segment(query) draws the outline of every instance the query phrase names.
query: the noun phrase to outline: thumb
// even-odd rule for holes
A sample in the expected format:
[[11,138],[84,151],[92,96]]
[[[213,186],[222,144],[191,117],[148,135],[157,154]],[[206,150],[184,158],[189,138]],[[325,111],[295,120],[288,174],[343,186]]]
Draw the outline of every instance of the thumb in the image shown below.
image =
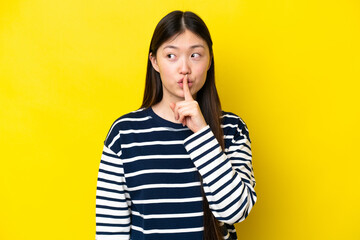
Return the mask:
[[175,103],[171,102],[170,105],[170,107],[174,113],[175,109]]

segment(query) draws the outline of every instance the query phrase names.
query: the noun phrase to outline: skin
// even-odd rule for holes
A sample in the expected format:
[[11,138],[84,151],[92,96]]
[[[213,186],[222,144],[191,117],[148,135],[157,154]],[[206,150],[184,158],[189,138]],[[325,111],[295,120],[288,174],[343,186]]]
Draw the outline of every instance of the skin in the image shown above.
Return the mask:
[[208,125],[207,124],[196,101],[196,94],[202,87],[206,80],[206,75],[211,63],[211,59],[208,47],[204,40],[190,31],[186,30],[181,34],[177,35],[162,44],[154,56],[150,53],[149,58],[155,70],[160,73],[163,90],[163,99],[152,107],[153,111],[161,117],[167,120],[185,125],[195,133]]

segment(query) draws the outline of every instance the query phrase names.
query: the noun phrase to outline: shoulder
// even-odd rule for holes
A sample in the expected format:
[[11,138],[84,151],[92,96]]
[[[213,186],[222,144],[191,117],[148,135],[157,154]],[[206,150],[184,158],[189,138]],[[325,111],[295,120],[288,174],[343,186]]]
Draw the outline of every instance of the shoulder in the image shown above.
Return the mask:
[[118,139],[120,134],[120,130],[125,130],[132,129],[137,126],[142,122],[147,120],[151,118],[151,117],[146,114],[146,109],[142,108],[125,114],[116,119],[112,124],[109,130],[105,140],[104,142],[107,147],[112,144]]
[[248,128],[244,120],[239,116],[234,113],[225,111],[222,111],[222,126],[224,133],[225,137],[230,135],[236,137],[236,135],[240,135],[247,138],[250,142],[249,132]]
[[150,118],[151,118],[147,113],[146,109],[142,108],[137,110],[136,110],[123,115],[116,119],[112,124],[110,130],[115,129],[126,129],[126,127],[132,124],[142,122],[140,121],[145,121]]
[[115,124],[123,122],[131,121],[135,121],[147,116],[146,112],[147,112],[145,108],[140,108],[140,109],[133,111],[132,111],[121,116],[114,121],[114,125]]

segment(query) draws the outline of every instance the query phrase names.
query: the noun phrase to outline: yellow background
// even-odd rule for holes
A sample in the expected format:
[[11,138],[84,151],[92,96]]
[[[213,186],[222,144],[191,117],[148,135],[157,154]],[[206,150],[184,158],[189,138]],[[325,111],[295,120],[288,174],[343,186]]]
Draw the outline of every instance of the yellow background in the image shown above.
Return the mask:
[[252,141],[253,163],[257,185],[258,201],[248,218],[237,226],[240,239],[360,239],[359,155],[360,91],[360,1],[302,0],[180,1],[94,1],[66,0],[60,1],[22,0],[0,1],[0,137],[1,155],[0,180],[0,239],[72,240],[95,239],[95,195],[97,174],[103,142],[112,122],[118,117],[141,106],[148,49],[153,31],[158,21],[167,13],[176,9],[194,11],[202,17],[209,27],[214,43],[217,86],[224,110],[231,111],[241,116],[247,123]]

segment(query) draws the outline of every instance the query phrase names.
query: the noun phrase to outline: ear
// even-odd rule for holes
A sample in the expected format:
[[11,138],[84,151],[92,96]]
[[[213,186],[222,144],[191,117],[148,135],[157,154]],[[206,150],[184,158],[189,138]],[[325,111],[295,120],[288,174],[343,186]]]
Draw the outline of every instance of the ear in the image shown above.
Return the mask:
[[209,70],[212,64],[212,55],[210,58],[208,69],[207,72]]
[[157,63],[156,56],[153,56],[152,51],[149,55],[149,60],[150,60],[153,67],[158,73],[159,71],[159,67]]

